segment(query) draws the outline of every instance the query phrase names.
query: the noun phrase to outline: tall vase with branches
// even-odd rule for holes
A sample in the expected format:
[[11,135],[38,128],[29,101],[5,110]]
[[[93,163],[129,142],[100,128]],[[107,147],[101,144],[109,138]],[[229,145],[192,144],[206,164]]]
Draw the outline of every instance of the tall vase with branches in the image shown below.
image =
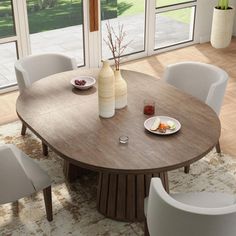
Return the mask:
[[125,80],[123,78],[120,71],[120,66],[121,58],[128,46],[132,41],[126,42],[125,42],[127,34],[124,30],[124,25],[118,25],[118,30],[116,31],[113,26],[112,27],[109,21],[106,24],[107,33],[107,37],[104,40],[111,52],[114,61],[114,65],[115,69],[114,68],[115,82],[115,108],[118,109],[124,108],[127,104],[127,84]]

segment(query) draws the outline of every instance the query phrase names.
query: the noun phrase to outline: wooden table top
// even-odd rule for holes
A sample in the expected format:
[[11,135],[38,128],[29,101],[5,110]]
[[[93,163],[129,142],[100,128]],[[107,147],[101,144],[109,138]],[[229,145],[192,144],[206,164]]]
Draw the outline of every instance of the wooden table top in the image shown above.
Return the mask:
[[[70,83],[70,79],[78,75],[90,75],[97,79],[99,69],[79,69],[75,71],[66,72],[47,77],[34,83],[30,88],[20,95],[17,101],[16,108],[19,118],[40,138],[53,150],[62,157],[82,167],[99,171],[104,171],[130,173],[149,173],[172,170],[190,164],[201,158],[213,148],[219,139],[221,126],[217,115],[212,109],[200,101],[189,95],[183,93],[160,80],[150,76],[132,71],[122,71],[122,75],[126,79],[128,86],[128,107],[117,111],[113,118],[103,119],[98,116],[98,101],[97,86],[85,91],[75,90]],[[160,136],[150,133],[144,129],[144,121],[149,117],[143,114],[143,99],[153,99],[156,103],[156,115],[164,115],[178,119],[183,127],[178,133],[168,136]],[[128,144],[119,144],[119,138],[122,134],[129,137]]]

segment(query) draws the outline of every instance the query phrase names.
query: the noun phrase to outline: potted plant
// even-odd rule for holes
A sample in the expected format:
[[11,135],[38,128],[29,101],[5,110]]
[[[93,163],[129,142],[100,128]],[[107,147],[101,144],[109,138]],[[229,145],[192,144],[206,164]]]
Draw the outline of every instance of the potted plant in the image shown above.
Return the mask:
[[234,8],[229,6],[229,0],[218,0],[218,5],[214,8],[212,25],[211,38],[211,43],[213,47],[218,48],[223,48],[228,47],[231,41],[233,29],[234,17]]

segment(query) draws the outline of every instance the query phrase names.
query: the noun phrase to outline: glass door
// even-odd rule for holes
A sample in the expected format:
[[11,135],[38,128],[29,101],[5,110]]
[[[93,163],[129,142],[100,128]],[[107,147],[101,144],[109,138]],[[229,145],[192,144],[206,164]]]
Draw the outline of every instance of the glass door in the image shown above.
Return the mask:
[[195,15],[197,4],[197,0],[92,0],[88,1],[78,0],[0,0],[0,88],[4,88],[16,84],[14,68],[14,63],[18,58],[32,54],[53,52],[66,54],[77,59],[78,66],[98,67],[100,64],[101,59],[111,59],[112,56],[108,46],[105,41],[108,35],[106,25],[109,23],[113,28],[116,33],[118,33],[118,28],[123,25],[126,36],[124,42],[125,44],[131,41],[125,50],[122,56],[123,61],[126,61],[151,55],[164,50],[169,47],[193,42],[194,36]]
[[107,38],[107,29],[106,25],[109,23],[114,30],[117,35],[118,33],[118,28],[123,25],[126,36],[124,40],[124,44],[130,42],[128,46],[124,52],[123,56],[137,55],[145,51],[145,47],[146,43],[145,44],[146,32],[146,0],[100,0],[101,18],[101,54],[102,58],[112,58],[111,53],[105,41]]
[[28,20],[30,39],[30,45],[32,54],[53,52],[67,54],[66,55],[76,58],[79,66],[85,65],[84,40],[84,28],[83,5],[83,0],[26,0],[27,6]]
[[9,0],[1,0],[0,3],[0,58],[0,89],[10,87],[8,86],[15,85],[16,83],[14,68],[14,62],[17,60],[18,56],[18,39],[16,35],[16,30],[14,14],[13,5],[13,1]]
[[155,49],[159,49],[185,43],[190,42],[194,40],[194,34],[195,16],[197,1],[195,0],[191,1],[187,0],[156,0],[156,9],[155,16],[156,14],[155,21]]

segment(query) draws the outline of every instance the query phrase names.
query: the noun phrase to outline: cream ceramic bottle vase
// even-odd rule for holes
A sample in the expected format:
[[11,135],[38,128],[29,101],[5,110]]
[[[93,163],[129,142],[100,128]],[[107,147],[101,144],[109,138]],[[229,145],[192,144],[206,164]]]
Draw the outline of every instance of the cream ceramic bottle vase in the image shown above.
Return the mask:
[[121,70],[116,70],[114,71],[115,79],[115,109],[120,109],[125,107],[126,105],[127,107],[127,85],[126,81],[122,78],[120,71]]
[[115,80],[114,73],[110,66],[108,61],[103,61],[103,65],[100,71],[98,78],[98,94],[99,116],[103,117],[104,118],[109,118],[115,115]]
[[215,8],[214,8],[212,24],[211,37],[211,45],[215,48],[224,48],[228,47],[231,41],[233,31],[234,19],[235,12],[234,8],[230,7],[229,9],[223,10]]

